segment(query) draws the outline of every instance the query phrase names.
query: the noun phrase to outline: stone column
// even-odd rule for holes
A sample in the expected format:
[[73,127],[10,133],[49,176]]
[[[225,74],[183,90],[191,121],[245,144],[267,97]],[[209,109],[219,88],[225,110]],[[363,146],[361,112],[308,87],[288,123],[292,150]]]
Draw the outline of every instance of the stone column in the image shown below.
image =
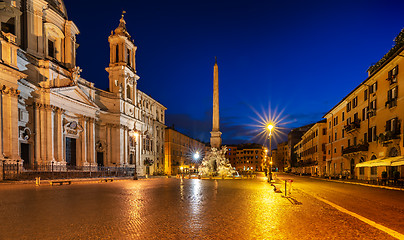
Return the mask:
[[64,150],[63,131],[63,119],[62,115],[64,112],[64,110],[60,109],[57,109],[56,124],[56,138],[57,138],[55,142],[57,142],[57,161],[60,162],[65,162],[64,155]]
[[106,153],[105,160],[105,166],[109,166],[110,162],[111,162],[110,159],[111,150],[110,133],[110,124],[106,124],[105,129],[106,127],[106,144],[105,155]]
[[39,164],[43,163],[42,162],[41,153],[40,134],[41,136],[40,129],[40,110],[41,104],[37,103],[35,103],[35,143],[35,162]]
[[[1,160],[4,159],[4,154],[3,156],[4,150],[4,124],[3,120],[4,118],[3,113],[4,111],[3,106],[4,98],[3,91],[0,91],[0,163],[0,165],[2,161]],[[0,173],[1,175],[2,173],[2,172]],[[2,179],[1,177],[0,180]],[[2,170],[1,168],[0,170]]]
[[88,128],[88,160],[92,165],[96,165],[95,146],[95,120],[93,119],[89,119]]
[[129,147],[128,134],[128,129],[125,125],[124,130],[123,146],[124,148],[124,160],[123,164],[126,165],[128,164]]
[[11,160],[20,160],[19,152],[18,139],[19,134],[18,131],[18,99],[19,91],[15,89],[11,88],[5,88],[3,91],[3,97],[2,101],[3,113],[2,119],[3,123],[3,151],[6,156]]
[[55,139],[56,141],[55,134],[55,110],[56,110],[54,106],[48,106],[46,113],[47,123],[46,127],[47,129],[47,136],[46,134],[47,142],[47,158],[48,162],[55,162]]
[[40,150],[41,155],[40,157],[42,161],[41,165],[47,162],[46,150],[47,146],[46,137],[46,128],[47,124],[46,117],[46,111],[47,106],[43,104],[42,104],[40,108],[40,121],[39,119],[40,125],[39,131],[40,133],[40,146],[41,152]]
[[87,163],[87,121],[88,121],[87,117],[82,117],[80,121],[81,121],[81,125],[83,128],[83,130],[81,136],[81,148],[82,166],[83,166],[87,165],[88,161]]
[[125,127],[122,125],[120,125],[119,128],[119,164],[118,162],[117,166],[120,166],[124,163],[125,159],[125,148],[124,144],[125,144],[124,140],[125,136],[124,137],[125,131]]

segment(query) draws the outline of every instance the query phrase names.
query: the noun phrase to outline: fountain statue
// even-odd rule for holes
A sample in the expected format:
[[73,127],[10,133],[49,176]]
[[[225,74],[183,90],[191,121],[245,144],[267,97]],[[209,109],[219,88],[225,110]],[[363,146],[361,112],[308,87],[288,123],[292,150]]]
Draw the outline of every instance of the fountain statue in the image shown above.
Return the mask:
[[198,169],[199,173],[199,175],[206,176],[219,176],[223,177],[228,176],[232,176],[232,174],[237,172],[231,167],[231,165],[226,157],[225,157],[227,150],[226,146],[222,146],[221,150],[214,147],[213,147],[206,153],[204,158],[203,159],[201,164]]

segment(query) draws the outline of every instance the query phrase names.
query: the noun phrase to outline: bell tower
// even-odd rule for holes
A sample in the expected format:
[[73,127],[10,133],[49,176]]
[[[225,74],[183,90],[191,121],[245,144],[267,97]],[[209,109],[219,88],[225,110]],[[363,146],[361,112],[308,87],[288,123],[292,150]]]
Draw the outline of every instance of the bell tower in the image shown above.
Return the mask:
[[121,93],[121,98],[135,104],[136,102],[136,95],[137,81],[139,78],[136,73],[135,54],[137,49],[129,33],[127,32],[126,25],[124,18],[125,11],[123,11],[119,25],[111,34],[108,38],[110,49],[110,63],[106,70],[109,74],[109,91],[115,93]]

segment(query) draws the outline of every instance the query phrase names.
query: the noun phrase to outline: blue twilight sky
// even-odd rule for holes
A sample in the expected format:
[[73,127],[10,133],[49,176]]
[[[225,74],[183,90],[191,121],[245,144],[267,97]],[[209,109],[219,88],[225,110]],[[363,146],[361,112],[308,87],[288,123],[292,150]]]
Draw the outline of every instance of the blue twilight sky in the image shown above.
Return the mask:
[[329,1],[291,0],[264,1],[248,0],[214,1],[118,0],[112,1],[96,0],[64,0],[69,18],[75,22],[81,32],[78,38],[77,64],[83,69],[82,77],[95,83],[97,87],[104,89],[108,88],[108,76],[105,70],[109,61],[109,47],[107,39],[111,31],[118,26],[122,10],[127,11],[125,18],[128,30],[138,47],[136,58],[137,70],[139,77],[138,88],[166,106],[166,125],[175,124],[176,129],[192,137],[206,141],[210,139],[214,56],[217,56],[219,68],[221,130],[224,143],[261,142],[255,137],[260,128],[252,126],[260,116],[277,107],[282,116],[287,128],[293,128],[321,120],[322,116],[367,77],[366,69],[381,58],[394,44],[393,40],[404,26],[403,10],[404,1],[372,0]]

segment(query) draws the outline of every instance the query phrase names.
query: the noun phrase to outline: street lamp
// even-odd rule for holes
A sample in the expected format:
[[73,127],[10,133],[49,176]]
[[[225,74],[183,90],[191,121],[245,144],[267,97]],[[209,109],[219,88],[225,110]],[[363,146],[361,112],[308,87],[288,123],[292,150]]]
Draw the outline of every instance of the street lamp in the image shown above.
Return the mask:
[[269,143],[270,161],[270,165],[271,165],[269,173],[269,180],[272,181],[272,143],[271,141],[272,131],[274,127],[274,125],[270,124],[268,124],[267,127],[268,131]]
[[134,156],[135,160],[134,158],[135,166],[133,180],[138,180],[137,172],[137,168],[136,151],[137,139],[139,136],[139,135],[138,131],[134,130],[133,130],[129,132],[129,134],[132,138],[134,142],[135,153]]
[[[196,151],[193,156],[194,160],[195,163],[194,164],[198,162],[198,161],[200,157],[199,151]],[[192,166],[193,170],[194,173],[195,171],[194,166]]]

